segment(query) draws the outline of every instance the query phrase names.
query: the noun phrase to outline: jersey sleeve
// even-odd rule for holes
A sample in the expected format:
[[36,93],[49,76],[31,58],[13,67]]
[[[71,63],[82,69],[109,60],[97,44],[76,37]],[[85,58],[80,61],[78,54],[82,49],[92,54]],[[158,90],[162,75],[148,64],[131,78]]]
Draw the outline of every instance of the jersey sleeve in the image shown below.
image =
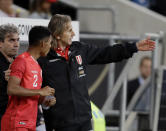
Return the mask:
[[23,58],[19,57],[17,57],[13,62],[10,68],[11,70],[10,76],[16,76],[18,78],[22,79],[23,75],[25,71],[25,60]]

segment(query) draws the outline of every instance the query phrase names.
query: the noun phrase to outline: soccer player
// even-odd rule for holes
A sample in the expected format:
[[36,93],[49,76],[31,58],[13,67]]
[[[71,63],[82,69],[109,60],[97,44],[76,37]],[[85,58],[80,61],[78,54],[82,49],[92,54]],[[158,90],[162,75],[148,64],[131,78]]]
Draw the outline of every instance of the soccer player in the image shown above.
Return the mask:
[[[27,51],[17,57],[14,61],[11,66],[11,68],[10,79],[9,77],[7,92],[9,96],[8,106],[5,113],[2,118],[1,125],[1,131],[34,131],[36,130],[36,126],[37,110],[39,98],[40,96],[42,97],[52,95],[54,95],[55,91],[54,89],[47,86],[41,89],[40,90],[42,83],[42,71],[37,61],[37,59],[41,56],[46,56],[49,51],[51,45],[50,43],[52,39],[49,30],[45,27],[40,26],[36,26],[31,29],[29,33],[29,47]],[[56,101],[54,97],[53,99],[49,100],[50,104],[54,105]]]

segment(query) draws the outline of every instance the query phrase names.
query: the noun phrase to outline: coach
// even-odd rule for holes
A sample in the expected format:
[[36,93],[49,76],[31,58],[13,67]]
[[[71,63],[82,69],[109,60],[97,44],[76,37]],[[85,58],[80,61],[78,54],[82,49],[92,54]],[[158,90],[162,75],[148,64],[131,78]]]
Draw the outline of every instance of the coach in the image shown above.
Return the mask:
[[46,125],[47,131],[51,131],[54,129],[57,131],[92,131],[91,122],[91,109],[90,102],[86,80],[87,76],[86,75],[86,66],[94,64],[103,64],[120,61],[124,59],[131,58],[134,52],[141,51],[148,51],[154,49],[155,43],[149,39],[143,40],[135,44],[131,44],[127,43],[123,45],[119,44],[112,46],[108,46],[103,48],[99,48],[81,43],[82,42],[72,42],[72,39],[75,34],[74,33],[71,24],[71,20],[69,16],[63,15],[54,15],[50,21],[48,27],[52,34],[53,39],[52,44],[52,48],[46,58],[40,58],[39,62],[43,70],[43,86],[48,85],[55,89],[56,101],[57,99],[56,105],[52,107],[48,110],[44,110],[44,114]]
[[[10,73],[10,71],[9,67],[12,62],[17,54],[20,45],[19,42],[19,33],[17,27],[13,25],[10,24],[0,25],[0,123],[1,121],[1,119],[5,112],[7,107],[8,100],[7,89],[8,77]],[[1,131],[1,127],[0,128]],[[0,125],[1,126],[1,124]]]

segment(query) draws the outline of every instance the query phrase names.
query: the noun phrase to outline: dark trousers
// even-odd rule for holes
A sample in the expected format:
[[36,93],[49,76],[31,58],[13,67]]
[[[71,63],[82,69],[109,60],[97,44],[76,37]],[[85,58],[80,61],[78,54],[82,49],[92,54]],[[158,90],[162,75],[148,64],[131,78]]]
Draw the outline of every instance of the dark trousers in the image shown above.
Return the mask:
[[55,130],[56,131],[92,131],[92,129],[91,120],[88,120],[79,124],[75,124],[68,126],[57,128],[53,128],[48,125],[46,125],[46,127],[47,131],[51,131]]

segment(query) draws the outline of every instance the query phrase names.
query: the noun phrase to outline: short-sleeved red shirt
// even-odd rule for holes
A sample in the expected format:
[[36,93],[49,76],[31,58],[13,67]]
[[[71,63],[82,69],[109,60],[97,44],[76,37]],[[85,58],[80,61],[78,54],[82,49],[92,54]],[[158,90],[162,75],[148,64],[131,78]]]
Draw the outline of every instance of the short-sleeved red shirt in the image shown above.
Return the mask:
[[[3,117],[5,119],[11,119],[8,121],[12,121],[13,128],[20,127],[32,128],[36,127],[37,109],[39,96],[31,96],[27,97],[23,96],[9,96],[9,100],[7,109]],[[42,84],[42,71],[39,65],[35,59],[27,52],[25,52],[17,57],[14,61],[11,66],[11,72],[10,76],[14,76],[19,78],[21,81],[20,86],[24,88],[31,89],[40,89]]]

